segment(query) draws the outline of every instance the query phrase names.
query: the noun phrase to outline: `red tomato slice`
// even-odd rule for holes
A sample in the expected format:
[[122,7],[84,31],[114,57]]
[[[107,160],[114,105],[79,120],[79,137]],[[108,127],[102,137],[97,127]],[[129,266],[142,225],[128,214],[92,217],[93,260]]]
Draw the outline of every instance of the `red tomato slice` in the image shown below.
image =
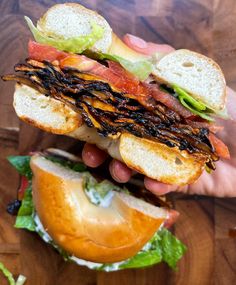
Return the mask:
[[61,51],[59,51],[55,48],[54,47],[38,43],[34,41],[30,40],[28,44],[28,50],[29,56],[30,58],[35,60],[42,61],[46,60],[47,61],[52,62],[56,60],[60,60],[68,56],[68,53]]
[[24,195],[27,188],[29,184],[28,179],[27,180],[26,176],[21,176],[20,186],[18,190],[18,199],[21,200],[24,198]]
[[215,149],[216,152],[221,158],[230,159],[230,154],[227,146],[218,138],[213,134],[211,132],[209,135],[209,139],[211,143]]

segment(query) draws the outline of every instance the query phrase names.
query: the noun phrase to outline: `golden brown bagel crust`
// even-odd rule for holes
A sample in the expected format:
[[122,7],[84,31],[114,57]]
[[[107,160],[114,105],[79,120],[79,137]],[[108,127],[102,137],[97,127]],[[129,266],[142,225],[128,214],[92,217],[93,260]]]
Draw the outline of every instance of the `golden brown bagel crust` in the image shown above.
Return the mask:
[[[148,204],[148,210],[144,211],[136,208],[127,203],[125,198],[127,194],[115,194],[110,206],[106,208],[93,205],[88,199],[83,190],[83,179],[82,174],[66,169],[38,155],[32,157],[30,164],[33,174],[33,198],[36,210],[43,225],[46,230],[56,243],[65,250],[76,257],[95,262],[114,262],[124,260],[136,254],[150,239],[164,221],[167,216],[166,210],[158,208]],[[137,198],[128,197],[135,203],[146,203],[137,199]],[[155,214],[151,213],[153,207],[155,210]]]
[[204,155],[196,157],[190,154],[186,151],[181,151],[177,148],[170,148],[163,144],[146,139],[136,137],[128,133],[123,133],[120,138],[119,148],[121,157],[125,164],[129,167],[149,177],[168,184],[183,185],[193,183],[201,174],[204,169],[207,158]]

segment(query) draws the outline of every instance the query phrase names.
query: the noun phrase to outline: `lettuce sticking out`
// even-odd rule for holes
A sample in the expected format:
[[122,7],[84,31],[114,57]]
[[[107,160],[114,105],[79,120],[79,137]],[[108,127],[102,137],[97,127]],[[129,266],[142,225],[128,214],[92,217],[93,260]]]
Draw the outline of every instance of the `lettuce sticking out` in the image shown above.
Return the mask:
[[85,51],[85,55],[91,58],[98,60],[109,60],[117,62],[126,70],[135,76],[140,80],[142,81],[146,80],[153,70],[153,64],[150,59],[145,59],[137,61],[134,62],[121,57],[113,54],[102,53],[98,52]]
[[0,262],[0,270],[6,278],[7,278],[10,285],[23,285],[25,283],[26,279],[26,277],[22,275],[19,275],[18,279],[16,280],[18,281],[15,281],[11,272],[5,267],[3,263]]
[[197,115],[206,120],[210,121],[214,121],[214,120],[210,115],[213,111],[208,108],[205,104],[195,99],[184,90],[178,86],[177,85],[173,85],[173,88],[177,95],[177,97],[181,104],[192,112],[192,113]]
[[34,26],[33,22],[29,18],[25,16],[25,19],[34,37],[37,42],[49,45],[54,47],[58,49],[59,50],[76,53],[82,53],[84,50],[89,49],[99,40],[103,37],[104,31],[104,29],[100,26],[95,23],[96,22],[91,22],[91,33],[87,35],[75,37],[67,39],[58,38],[50,37],[45,34],[37,28]]
[[12,166],[14,166],[19,173],[20,174],[27,177],[28,180],[32,179],[32,172],[30,168],[30,156],[10,156],[7,158],[9,162],[10,162]]
[[176,269],[177,263],[181,258],[184,254],[186,250],[186,246],[174,236],[171,232],[164,228],[156,232],[152,239],[133,257],[129,259],[119,263],[111,264],[105,264],[101,266],[98,270],[112,271],[116,268],[116,270],[120,269],[137,268],[142,268],[156,264],[162,262],[166,262],[172,269]]
[[24,198],[23,198],[21,206],[18,212],[15,224],[16,229],[17,228],[24,228],[30,231],[35,231],[35,225],[33,217],[34,212],[34,208],[32,196],[32,189],[31,182],[29,186],[26,190],[24,194]]
[[139,80],[143,81],[146,80],[152,71],[153,69],[153,65],[149,60],[145,60],[134,62],[130,61],[119,56],[113,55],[112,56],[115,60],[121,64],[121,66],[132,74],[136,76]]

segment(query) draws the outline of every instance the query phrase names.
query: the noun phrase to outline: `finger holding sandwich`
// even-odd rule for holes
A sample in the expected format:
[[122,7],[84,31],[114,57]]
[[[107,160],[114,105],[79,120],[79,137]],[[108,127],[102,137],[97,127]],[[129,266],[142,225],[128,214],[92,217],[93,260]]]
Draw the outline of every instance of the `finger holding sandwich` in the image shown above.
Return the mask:
[[126,35],[127,45],[116,36],[107,22],[102,16],[77,4],[56,4],[42,16],[35,27],[30,19],[26,18],[35,40],[29,42],[29,58],[14,67],[18,75],[3,76],[3,80],[13,80],[17,82],[14,98],[14,106],[17,114],[22,120],[51,133],[67,135],[92,144],[105,151],[115,159],[120,161],[129,168],[157,181],[168,184],[182,186],[195,182],[204,170],[213,171],[220,157],[229,158],[228,148],[215,135],[217,128],[214,123],[216,116],[226,117],[225,103],[226,99],[226,89],[225,80],[220,68],[212,59],[188,50],[171,51],[167,54],[157,52],[155,45],[148,43],[147,48],[155,53],[150,56],[148,52],[138,52],[130,48],[133,38]]

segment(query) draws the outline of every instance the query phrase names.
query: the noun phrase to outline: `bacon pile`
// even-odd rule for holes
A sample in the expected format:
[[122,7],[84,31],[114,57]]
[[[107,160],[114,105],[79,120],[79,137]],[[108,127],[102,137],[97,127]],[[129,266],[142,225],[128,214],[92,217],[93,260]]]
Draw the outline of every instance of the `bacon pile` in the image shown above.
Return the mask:
[[27,59],[25,63],[15,65],[15,72],[21,72],[21,75],[8,75],[4,76],[3,80],[13,80],[31,87],[46,95],[54,98],[63,102],[82,114],[85,123],[90,127],[95,127],[101,136],[116,136],[123,132],[129,132],[136,136],[155,140],[164,144],[170,147],[177,147],[181,150],[185,150],[196,156],[205,156],[208,160],[206,164],[210,169],[215,169],[214,162],[218,160],[214,148],[209,140],[209,129],[193,127],[188,124],[185,118],[156,99],[148,97],[148,101],[139,101],[133,95],[120,91],[97,76],[81,72],[72,68],[61,68],[57,65],[45,61],[43,62]]

